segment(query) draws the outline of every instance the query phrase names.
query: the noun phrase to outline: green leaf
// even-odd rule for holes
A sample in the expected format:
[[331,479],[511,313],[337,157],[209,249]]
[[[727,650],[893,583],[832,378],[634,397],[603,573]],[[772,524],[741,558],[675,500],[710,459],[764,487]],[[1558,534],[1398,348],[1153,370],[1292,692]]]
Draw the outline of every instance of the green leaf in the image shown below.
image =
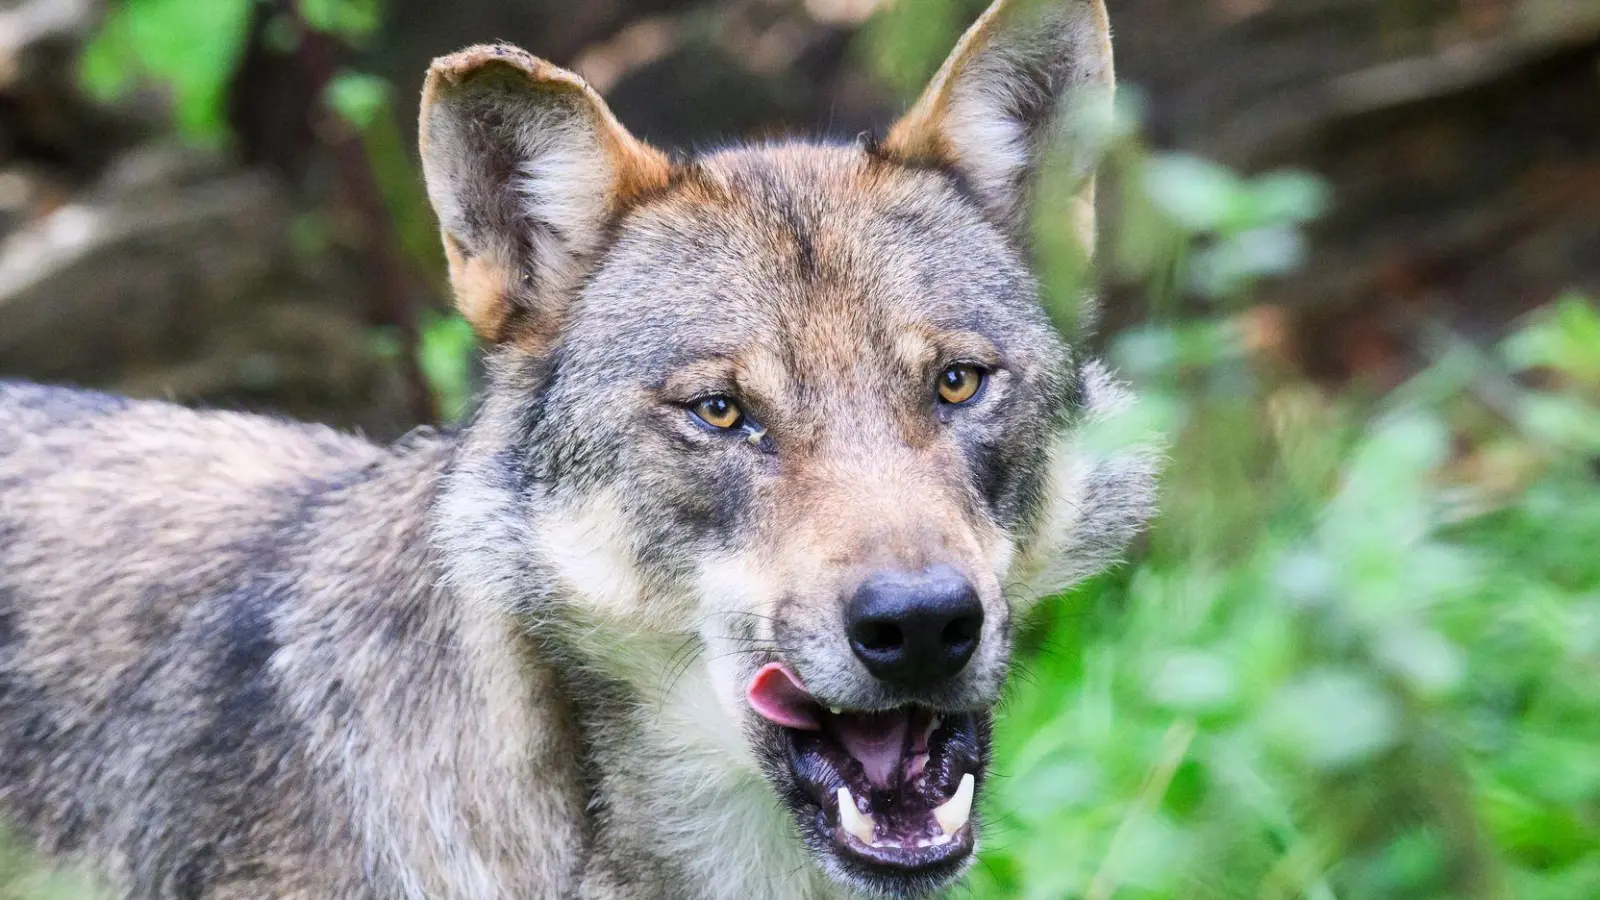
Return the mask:
[[1399,735],[1399,714],[1391,698],[1369,677],[1357,671],[1326,668],[1313,670],[1280,690],[1266,709],[1264,721],[1269,734],[1282,747],[1319,769],[1343,769],[1363,762],[1393,746]]
[[1263,277],[1287,274],[1302,265],[1309,252],[1303,236],[1294,228],[1283,226],[1266,226],[1228,235],[1194,256],[1190,264],[1191,283],[1199,293],[1216,299],[1240,295],[1256,280]]
[[465,415],[470,401],[472,356],[476,346],[475,337],[469,324],[459,315],[429,317],[423,324],[418,352],[419,365],[432,390],[444,421],[458,421]]
[[1153,157],[1146,161],[1142,173],[1141,184],[1147,197],[1178,224],[1196,234],[1218,231],[1228,222],[1236,218],[1246,199],[1244,184],[1233,172],[1215,163],[1188,154],[1170,154]]
[[1552,309],[1544,311],[1538,318],[1506,339],[1500,347],[1501,356],[1513,369],[1549,368],[1568,373],[1590,386],[1600,386],[1600,306],[1575,293],[1563,297]]
[[338,73],[326,86],[325,101],[335,113],[358,130],[365,131],[389,111],[392,98],[392,89],[389,83],[380,76],[347,71]]
[[1251,181],[1248,187],[1248,204],[1252,228],[1279,225],[1304,224],[1319,218],[1326,212],[1329,204],[1329,192],[1326,184],[1319,176],[1303,171],[1286,170],[1264,174]]
[[248,34],[254,0],[133,0],[113,8],[98,34],[86,48],[80,64],[80,80],[92,94],[107,99],[120,97],[142,81],[152,81],[165,88],[171,99],[175,122],[184,136],[202,143],[219,143],[226,135],[224,108],[227,86],[241,57]]
[[1466,671],[1466,658],[1464,653],[1444,636],[1428,628],[1401,625],[1384,628],[1376,643],[1375,655],[1423,697],[1437,697],[1452,691],[1459,685]]
[[382,8],[380,0],[299,0],[298,7],[301,18],[313,29],[333,35],[358,46],[364,43],[375,34],[382,22]]
[[1525,431],[1540,440],[1556,446],[1589,454],[1600,454],[1600,410],[1576,397],[1560,394],[1531,392],[1524,397],[1517,411],[1518,422]]
[[1226,659],[1218,654],[1199,651],[1177,651],[1168,655],[1157,665],[1148,687],[1152,701],[1165,708],[1180,712],[1201,713],[1218,711],[1230,705],[1237,696],[1236,679]]

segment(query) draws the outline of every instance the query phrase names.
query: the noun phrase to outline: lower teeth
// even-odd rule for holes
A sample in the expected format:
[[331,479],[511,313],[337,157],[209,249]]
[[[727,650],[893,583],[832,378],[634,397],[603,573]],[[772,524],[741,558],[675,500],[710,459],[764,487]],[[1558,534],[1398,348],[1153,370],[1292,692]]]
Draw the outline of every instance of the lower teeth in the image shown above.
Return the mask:
[[[909,846],[917,849],[948,844],[969,822],[975,787],[975,777],[969,773],[963,775],[956,791],[949,800],[932,811],[932,816],[940,832],[932,836],[916,838]],[[871,814],[860,811],[852,794],[847,787],[839,787],[836,793],[839,810],[839,823],[842,830],[863,844],[874,847],[908,849],[905,843],[875,840],[876,823]]]
[[875,823],[870,815],[860,812],[848,788],[842,786],[836,791],[840,814],[840,827],[863,843],[872,844],[875,830]]

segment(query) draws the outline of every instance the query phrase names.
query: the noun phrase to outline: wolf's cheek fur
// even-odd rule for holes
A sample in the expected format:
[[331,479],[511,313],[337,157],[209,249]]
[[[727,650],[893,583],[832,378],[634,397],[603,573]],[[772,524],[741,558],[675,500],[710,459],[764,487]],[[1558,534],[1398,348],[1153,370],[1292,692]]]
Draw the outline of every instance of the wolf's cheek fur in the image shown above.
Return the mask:
[[773,640],[773,620],[784,585],[776,570],[756,552],[741,552],[708,554],[697,563],[696,592],[700,602],[700,620],[697,633],[705,648],[710,686],[722,710],[732,722],[744,722],[751,716],[744,690],[752,675],[778,648]]
[[563,508],[541,517],[538,529],[537,550],[539,558],[547,565],[566,591],[581,599],[587,612],[600,620],[625,621],[636,617],[655,618],[647,606],[664,604],[658,593],[647,590],[628,536],[634,532],[626,523],[621,503],[613,490],[600,490],[585,498],[581,504]]
[[1132,397],[1101,363],[1089,362],[1083,372],[1086,412],[1083,423],[1059,433],[1051,449],[1043,505],[1034,534],[1021,544],[1007,583],[1023,588],[1015,602],[1027,604],[1070,587],[1118,561],[1126,547],[1154,513],[1161,449],[1154,443],[1138,444],[1107,453],[1091,447],[1083,432],[1126,410]]

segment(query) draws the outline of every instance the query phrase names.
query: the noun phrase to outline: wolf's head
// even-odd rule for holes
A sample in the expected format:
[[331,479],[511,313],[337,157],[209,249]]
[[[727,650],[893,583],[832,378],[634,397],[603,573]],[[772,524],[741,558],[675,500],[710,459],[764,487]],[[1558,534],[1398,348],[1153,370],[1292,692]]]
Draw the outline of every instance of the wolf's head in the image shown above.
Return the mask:
[[985,776],[989,713],[1006,683],[1014,625],[1031,598],[1073,582],[1111,560],[1147,515],[1151,473],[1144,456],[1095,458],[1074,442],[1080,425],[1118,399],[1107,373],[1062,342],[1041,306],[1024,247],[1036,177],[1046,152],[1077,153],[1080,188],[1067,207],[1042,212],[1070,219],[1088,250],[1094,232],[1091,166],[1063,111],[1108,105],[1113,81],[1108,28],[1101,0],[1000,1],[971,28],[911,111],[879,142],[748,146],[675,162],[631,137],[580,78],[508,46],[479,47],[436,61],[428,78],[421,124],[423,160],[460,308],[491,349],[491,384],[442,510],[455,580],[540,622],[559,621],[582,657],[627,684],[663,686],[692,666],[710,687],[708,744],[737,742],[729,765],[759,769],[792,813],[804,842],[831,873],[863,890],[900,895],[938,888],[965,867],[978,839],[971,803]]

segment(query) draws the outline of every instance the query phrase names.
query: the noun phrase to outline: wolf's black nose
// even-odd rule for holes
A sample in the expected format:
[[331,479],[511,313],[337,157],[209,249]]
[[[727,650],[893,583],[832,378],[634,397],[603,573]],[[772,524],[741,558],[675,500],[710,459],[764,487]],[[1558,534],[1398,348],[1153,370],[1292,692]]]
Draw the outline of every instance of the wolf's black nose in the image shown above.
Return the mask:
[[890,571],[873,574],[858,589],[845,608],[846,631],[853,652],[876,678],[904,687],[921,687],[953,676],[965,666],[979,643],[984,614],[975,589],[962,574],[942,565],[919,572]]

